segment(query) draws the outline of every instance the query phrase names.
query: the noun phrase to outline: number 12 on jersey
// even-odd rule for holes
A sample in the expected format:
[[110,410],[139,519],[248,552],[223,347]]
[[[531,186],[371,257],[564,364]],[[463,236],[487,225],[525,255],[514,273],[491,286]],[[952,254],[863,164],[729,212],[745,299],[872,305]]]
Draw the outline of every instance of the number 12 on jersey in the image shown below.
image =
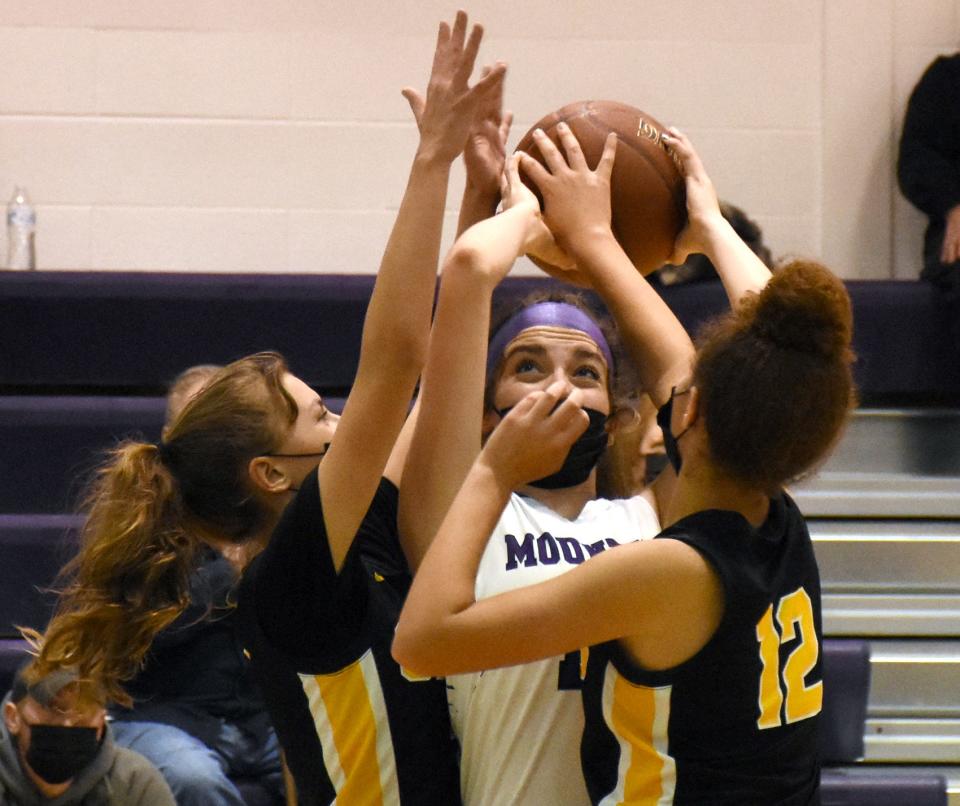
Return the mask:
[[[802,587],[780,599],[776,606],[770,605],[757,625],[756,631],[762,668],[759,683],[759,714],[757,725],[760,730],[768,729],[810,718],[821,711],[823,690],[822,680],[807,686],[806,677],[816,665],[820,650],[815,628],[812,603],[806,591]],[[781,671],[780,664],[780,646],[797,638],[799,642],[788,655]]]

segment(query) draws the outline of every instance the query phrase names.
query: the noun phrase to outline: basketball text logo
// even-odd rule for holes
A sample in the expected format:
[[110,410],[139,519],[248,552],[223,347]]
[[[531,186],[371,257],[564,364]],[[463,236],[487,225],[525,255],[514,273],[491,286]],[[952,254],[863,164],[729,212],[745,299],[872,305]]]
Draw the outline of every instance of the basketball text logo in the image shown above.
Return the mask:
[[642,118],[640,118],[637,130],[637,137],[645,138],[651,141],[661,148],[671,159],[680,171],[681,165],[678,157],[669,149],[665,145],[662,140],[662,133],[654,126]]

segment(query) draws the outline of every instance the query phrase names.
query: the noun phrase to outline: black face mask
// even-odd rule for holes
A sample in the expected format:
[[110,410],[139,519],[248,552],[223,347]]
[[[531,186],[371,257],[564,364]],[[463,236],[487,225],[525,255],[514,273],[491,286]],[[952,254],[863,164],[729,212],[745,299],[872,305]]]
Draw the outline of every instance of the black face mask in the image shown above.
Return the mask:
[[[530,482],[531,486],[543,489],[557,489],[576,486],[586,481],[605,450],[608,439],[606,424],[608,416],[596,410],[583,408],[584,412],[588,415],[590,422],[586,430],[573,444],[560,470],[549,476]],[[502,418],[510,411],[511,407],[496,411]]]
[[675,436],[672,432],[671,427],[672,411],[674,398],[679,395],[688,394],[689,388],[677,394],[675,385],[671,390],[670,399],[657,411],[657,423],[662,432],[665,452],[668,460],[675,472],[679,475],[682,463],[682,458],[679,451],[678,440],[686,433],[687,429]]
[[95,760],[100,748],[96,728],[38,724],[30,726],[30,744],[26,754],[26,762],[40,778],[51,784],[61,784],[75,777]]

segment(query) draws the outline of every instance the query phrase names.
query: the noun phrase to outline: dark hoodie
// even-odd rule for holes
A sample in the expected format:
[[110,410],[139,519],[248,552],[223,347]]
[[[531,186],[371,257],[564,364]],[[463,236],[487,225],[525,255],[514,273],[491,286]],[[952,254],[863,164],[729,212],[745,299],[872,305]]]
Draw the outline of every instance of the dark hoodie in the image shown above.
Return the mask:
[[[56,798],[46,799],[36,788],[21,766],[17,747],[4,722],[0,718],[0,806],[149,806],[175,806],[174,798],[161,775],[146,759],[135,752],[115,746],[109,723],[106,727],[99,751],[92,763],[76,776],[68,790]],[[4,705],[9,699],[9,695],[4,700]]]

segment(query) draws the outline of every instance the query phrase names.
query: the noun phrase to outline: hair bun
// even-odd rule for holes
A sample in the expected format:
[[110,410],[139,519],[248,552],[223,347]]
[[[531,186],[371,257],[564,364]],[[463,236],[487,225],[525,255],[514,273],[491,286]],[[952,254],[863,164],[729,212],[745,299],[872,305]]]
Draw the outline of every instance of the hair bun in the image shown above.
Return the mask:
[[750,330],[760,338],[773,343],[778,348],[795,350],[828,357],[849,350],[852,333],[852,315],[849,296],[842,282],[825,267],[815,262],[793,261],[778,270],[755,300],[751,312]]

